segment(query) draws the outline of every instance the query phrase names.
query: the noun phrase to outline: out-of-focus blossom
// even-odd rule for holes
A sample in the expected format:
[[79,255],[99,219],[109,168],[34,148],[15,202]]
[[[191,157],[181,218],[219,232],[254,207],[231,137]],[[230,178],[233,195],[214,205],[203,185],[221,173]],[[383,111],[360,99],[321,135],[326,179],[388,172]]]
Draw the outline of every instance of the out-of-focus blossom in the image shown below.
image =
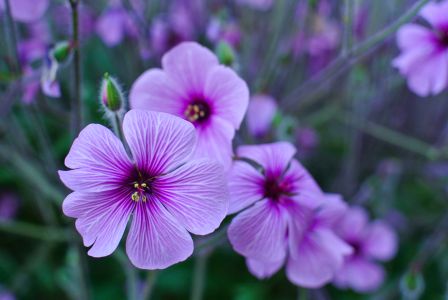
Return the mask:
[[304,127],[302,128],[298,128],[296,134],[297,143],[298,147],[298,150],[300,154],[306,155],[314,151],[314,150],[317,146],[319,143],[319,137],[317,133],[313,128],[308,127]]
[[254,9],[265,11],[270,9],[271,8],[273,4],[273,0],[237,0],[237,3],[241,5],[244,5],[250,7]]
[[5,289],[0,286],[0,300],[14,300],[16,299],[14,295],[15,294],[13,294],[9,291]]
[[[79,37],[81,41],[82,41],[90,37],[94,31],[95,28],[96,18],[94,13],[90,7],[84,4],[86,1],[81,1],[78,8],[79,12],[78,14],[79,22]],[[71,9],[69,3],[65,3],[57,6],[52,10],[53,19],[57,25],[56,29],[63,34],[67,35],[71,33],[72,29],[71,14]]]
[[162,69],[151,69],[142,74],[132,86],[129,99],[131,107],[135,108],[167,112],[181,117],[193,123],[198,134],[197,146],[195,153],[195,157],[207,157],[218,160],[226,167],[230,165],[232,154],[232,141],[235,131],[240,126],[248,105],[249,92],[246,83],[230,68],[219,64],[217,57],[205,47],[193,42],[184,42],[166,53],[162,59]]
[[[9,0],[10,5],[12,17],[16,20],[22,22],[29,23],[37,21],[42,18],[46,11],[49,5],[49,0]],[[6,9],[6,5],[5,0],[0,0],[0,11],[4,11]]]
[[426,27],[418,24],[408,24],[401,27],[397,34],[397,43],[402,53],[393,61],[393,66],[397,67],[402,75],[406,77],[409,88],[418,95],[423,97],[425,96],[438,94],[448,86],[448,0],[440,2],[432,2],[428,4],[421,10],[420,15],[429,23],[430,27]]
[[257,137],[261,137],[267,134],[271,128],[275,115],[277,111],[277,103],[275,99],[268,95],[259,94],[254,96],[250,99],[247,115],[247,123],[249,131],[253,136]]
[[132,214],[132,222],[126,242],[126,252],[132,263],[137,267],[147,269],[164,269],[189,257],[193,250],[193,242],[189,233],[203,235],[213,232],[225,217],[228,206],[228,193],[223,168],[217,163],[203,159],[191,159],[196,137],[194,127],[191,123],[169,114],[139,110],[131,110],[125,115],[123,123],[123,132],[133,158],[128,156],[122,143],[109,129],[97,124],[92,124],[83,129],[78,138],[74,142],[64,164],[72,170],[59,172],[60,178],[74,192],[67,196],[63,203],[63,211],[67,216],[76,218],[76,228],[81,235],[85,246],[92,246],[88,252],[89,256],[100,257],[110,255],[118,246],[130,218]]
[[384,222],[379,220],[369,223],[367,214],[365,210],[359,207],[352,207],[346,213],[339,222],[335,226],[337,234],[344,240],[353,247],[354,251],[352,255],[346,258],[343,266],[337,273],[334,282],[339,288],[351,288],[356,291],[361,292],[368,292],[376,290],[381,284],[384,279],[385,275],[383,268],[375,262],[376,260],[383,261],[389,260],[395,255],[397,248],[397,237],[393,229]]
[[[291,144],[284,142],[254,146],[240,146],[236,154],[245,161],[235,161],[229,174],[229,183],[230,197],[229,214],[244,210],[232,220],[228,232],[229,239],[235,251],[246,257],[249,270],[259,278],[269,277],[286,264],[288,278],[295,284],[306,287],[317,287],[329,282],[343,261],[343,256],[350,253],[351,249],[331,231],[331,227],[336,217],[346,208],[341,201],[324,195],[312,177],[298,161],[293,159],[296,150]],[[245,160],[250,160],[262,168],[261,170]],[[318,214],[314,211],[319,207]]]
[[13,219],[16,215],[18,210],[19,205],[19,201],[18,197],[14,194],[10,193],[4,193],[0,195],[0,222],[9,220]]
[[115,46],[121,43],[126,36],[133,38],[136,38],[138,35],[138,29],[133,19],[125,9],[119,6],[113,6],[104,11],[104,12],[99,18],[96,25],[96,32],[101,38],[105,44],[111,47]]
[[218,43],[220,41],[224,41],[235,47],[239,45],[241,38],[241,33],[240,29],[238,25],[235,21],[231,21],[227,22],[219,18],[212,18],[209,23],[207,27],[206,34],[208,39],[214,43]]

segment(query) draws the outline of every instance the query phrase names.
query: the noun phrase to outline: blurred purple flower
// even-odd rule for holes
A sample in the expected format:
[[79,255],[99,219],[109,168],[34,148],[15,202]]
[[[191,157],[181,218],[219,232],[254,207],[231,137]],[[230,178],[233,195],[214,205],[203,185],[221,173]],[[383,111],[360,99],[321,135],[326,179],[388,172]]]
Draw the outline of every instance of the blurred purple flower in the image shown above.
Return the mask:
[[423,97],[425,96],[438,94],[448,86],[448,1],[432,2],[428,4],[421,10],[420,15],[430,24],[431,28],[416,24],[408,24],[401,27],[397,34],[397,43],[402,53],[393,61],[393,66],[397,67],[402,75],[406,77],[409,88],[418,95]]
[[214,43],[218,43],[220,41],[225,41],[236,48],[239,44],[241,39],[241,32],[239,27],[237,23],[233,21],[226,22],[218,18],[212,18],[209,23],[207,27],[206,34],[208,39]]
[[[94,31],[96,22],[94,13],[91,8],[86,5],[86,1],[81,1],[78,9],[79,11],[79,31],[81,41],[91,36]],[[57,25],[56,29],[60,32],[64,34],[70,34],[72,29],[71,18],[71,9],[68,3],[64,3],[66,4],[56,6],[52,11],[53,18]]]
[[13,219],[16,215],[18,210],[19,205],[19,201],[18,197],[14,194],[10,193],[4,193],[0,195],[0,221],[5,221]]
[[0,287],[0,300],[15,300],[16,298],[13,294],[5,289],[4,289]]
[[100,36],[104,43],[110,47],[116,46],[121,43],[126,36],[133,38],[136,38],[138,35],[138,29],[132,17],[128,13],[125,9],[119,6],[114,6],[107,9],[99,18],[96,25],[96,33]]
[[[250,160],[261,166],[262,171],[245,161],[235,161],[228,176],[230,195],[229,214],[244,210],[233,219],[229,227],[228,236],[235,251],[246,257],[249,269],[257,278],[266,278],[279,270],[286,262],[288,278],[297,285],[308,287],[318,287],[331,280],[334,273],[342,263],[342,256],[350,252],[350,247],[331,232],[334,212],[345,206],[340,203],[332,207],[312,177],[298,161],[293,159],[296,150],[291,144],[284,142],[254,146],[242,146],[238,148],[237,154],[239,158]],[[313,210],[318,207],[322,208],[316,215]],[[325,201],[328,205],[321,206]]]
[[273,4],[273,0],[237,0],[237,3],[241,5],[245,5],[250,7],[254,9],[265,11],[270,9],[271,8]]
[[296,131],[296,136],[298,148],[299,153],[303,155],[307,155],[315,150],[315,149],[319,143],[319,137],[317,133],[313,128],[308,127],[304,127],[302,128],[298,128],[297,133]]
[[337,273],[334,281],[335,285],[341,288],[351,288],[358,292],[368,292],[376,290],[381,284],[385,276],[383,268],[379,265],[375,263],[375,260],[385,261],[390,259],[395,255],[397,248],[397,236],[391,227],[382,221],[375,221],[368,224],[368,217],[366,211],[360,207],[352,207],[346,213],[340,221],[335,226],[337,234],[344,240],[353,247],[354,251],[352,255],[346,258],[343,266]]
[[122,143],[109,129],[97,124],[92,124],[86,127],[74,142],[70,151],[65,160],[65,165],[73,170],[59,172],[61,180],[74,192],[67,196],[63,203],[63,213],[70,217],[76,218],[76,228],[83,238],[84,246],[92,246],[88,252],[89,256],[100,257],[110,255],[119,244],[129,219],[133,215],[132,222],[126,242],[126,251],[132,263],[137,267],[147,269],[163,269],[184,260],[192,254],[193,242],[189,232],[198,235],[204,235],[212,232],[218,227],[226,214],[228,205],[228,195],[224,173],[220,165],[207,160],[197,160],[191,159],[196,137],[194,128],[190,123],[169,114],[131,109],[124,117],[123,132],[132,154],[132,159],[128,156]]
[[226,167],[230,165],[232,157],[232,141],[235,131],[240,126],[248,105],[249,92],[246,83],[231,69],[219,64],[217,57],[205,47],[193,42],[184,42],[166,53],[162,59],[162,69],[151,69],[142,74],[133,84],[130,94],[130,103],[132,108],[144,109],[167,112],[181,117],[193,123],[198,134],[198,138],[194,157],[207,157],[218,160]]
[[[21,22],[30,23],[37,21],[42,18],[46,11],[49,5],[49,0],[10,0],[9,3],[10,3],[11,13],[14,19]],[[0,0],[0,11],[4,11],[6,8],[5,0]]]
[[252,97],[249,103],[247,114],[247,123],[249,131],[253,136],[257,137],[261,137],[267,134],[271,128],[275,115],[277,111],[277,102],[271,96],[259,94]]

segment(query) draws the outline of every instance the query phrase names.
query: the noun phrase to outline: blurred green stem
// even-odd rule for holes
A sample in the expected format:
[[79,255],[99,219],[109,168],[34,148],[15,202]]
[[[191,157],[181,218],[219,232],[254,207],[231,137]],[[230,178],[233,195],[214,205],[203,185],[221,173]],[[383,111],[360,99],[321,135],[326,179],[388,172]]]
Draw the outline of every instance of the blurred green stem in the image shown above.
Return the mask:
[[147,271],[147,275],[146,282],[144,288],[142,292],[142,300],[149,300],[151,297],[152,292],[154,287],[157,276],[157,271],[155,270],[151,270],[153,271]]
[[17,45],[17,34],[15,24],[12,16],[11,9],[10,0],[5,0],[5,11],[6,15],[7,27],[5,26],[7,32],[9,28],[9,34],[11,41],[11,51],[14,58],[14,65],[13,69],[15,75],[20,73],[20,63]]
[[300,85],[284,97],[284,109],[300,110],[313,103],[315,98],[314,96],[318,94],[320,89],[324,87],[326,83],[341,74],[355,64],[367,54],[393,34],[404,24],[412,20],[419,12],[422,7],[427,4],[430,0],[419,0],[407,11],[390,25],[375,34],[364,42],[361,43],[337,58],[325,68],[307,81]]
[[78,17],[79,0],[69,0],[71,8],[72,28],[73,33],[72,41],[74,49],[74,60],[73,64],[74,80],[74,94],[71,98],[71,126],[72,136],[76,137],[80,131],[82,119],[82,104],[81,95],[82,91],[81,82],[81,65],[80,52],[79,29],[79,15]]
[[207,263],[208,258],[210,253],[206,250],[202,250],[195,258],[194,274],[193,281],[191,297],[192,300],[202,300],[204,291]]
[[354,0],[344,0],[343,7],[344,11],[343,12],[343,22],[344,26],[343,37],[341,52],[341,56],[346,56],[351,50],[353,42],[353,24],[354,4]]
[[20,235],[24,237],[37,239],[45,241],[55,241],[60,242],[67,241],[71,239],[71,232],[60,228],[52,227],[48,227],[37,225],[27,223],[18,221],[7,221],[0,221],[0,231],[13,234]]
[[138,279],[137,273],[135,267],[130,263],[128,258],[124,251],[120,248],[119,248],[115,251],[114,255],[117,259],[125,273],[126,277],[126,291],[127,299],[131,300],[135,300],[137,299]]
[[297,296],[297,300],[307,300],[308,298],[308,293],[307,289],[300,287],[298,287],[297,292],[298,292]]

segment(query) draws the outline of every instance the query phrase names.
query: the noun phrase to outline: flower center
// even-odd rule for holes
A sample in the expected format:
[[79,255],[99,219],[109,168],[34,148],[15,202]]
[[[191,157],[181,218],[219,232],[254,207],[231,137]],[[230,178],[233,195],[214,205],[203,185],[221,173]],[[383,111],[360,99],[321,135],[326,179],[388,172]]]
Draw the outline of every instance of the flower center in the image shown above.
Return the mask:
[[361,244],[357,241],[348,241],[348,243],[353,249],[353,254],[351,255],[355,256],[359,256],[357,255],[361,254]]
[[205,101],[201,100],[197,100],[188,105],[184,113],[186,118],[186,119],[193,123],[200,123],[205,121],[209,118],[210,114],[210,107]]
[[147,183],[143,182],[143,183],[134,182],[133,187],[135,190],[135,192],[131,195],[131,199],[136,202],[140,201],[141,200],[144,202],[146,202],[147,198],[146,193],[149,192],[150,192],[150,188],[149,188]]
[[444,30],[442,30],[438,31],[438,39],[440,44],[444,47],[448,47],[448,29]]
[[278,201],[282,195],[287,195],[289,191],[289,185],[284,182],[280,182],[280,184],[276,178],[267,178],[264,183],[264,197],[271,199],[275,201]]

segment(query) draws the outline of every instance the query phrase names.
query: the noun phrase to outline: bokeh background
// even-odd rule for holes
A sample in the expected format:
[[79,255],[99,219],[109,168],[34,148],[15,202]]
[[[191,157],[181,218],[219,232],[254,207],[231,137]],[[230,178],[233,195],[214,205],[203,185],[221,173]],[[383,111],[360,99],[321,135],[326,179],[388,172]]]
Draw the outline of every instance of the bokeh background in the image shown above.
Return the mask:
[[[73,52],[59,62],[56,74],[49,69],[48,54],[60,42],[68,42],[74,48],[79,46],[82,84],[81,91],[83,124],[94,123],[107,124],[99,100],[99,86],[105,71],[115,76],[126,92],[142,72],[151,67],[159,67],[162,54],[181,41],[194,40],[210,48],[235,69],[248,84],[252,94],[268,94],[277,101],[278,109],[269,133],[259,140],[252,137],[246,126],[241,127],[234,144],[288,140],[297,146],[300,159],[325,191],[342,194],[348,203],[365,206],[373,218],[384,219],[394,227],[401,241],[396,258],[385,264],[387,277],[381,289],[367,295],[328,286],[317,290],[299,290],[280,272],[268,280],[259,281],[249,273],[242,257],[234,253],[222,232],[187,261],[155,273],[152,299],[186,299],[190,297],[197,268],[206,267],[203,299],[432,299],[448,299],[448,250],[446,241],[448,230],[448,92],[422,99],[409,90],[405,80],[390,63],[399,54],[394,33],[401,24],[412,21],[422,22],[416,14],[424,1],[396,0],[308,0],[246,1],[230,0],[153,1],[135,0],[111,1],[79,1],[79,43],[73,43],[72,14],[69,1],[49,1],[42,11],[36,9],[24,17],[9,15],[4,0],[0,0],[0,100],[0,293],[19,299],[127,299],[132,286],[144,287],[148,273],[132,267],[122,249],[107,258],[95,259],[88,256],[74,227],[74,222],[62,215],[61,204],[67,192],[57,177],[73,138],[70,126],[70,101],[74,94]],[[41,82],[52,77],[60,86],[59,92],[46,91]]]

